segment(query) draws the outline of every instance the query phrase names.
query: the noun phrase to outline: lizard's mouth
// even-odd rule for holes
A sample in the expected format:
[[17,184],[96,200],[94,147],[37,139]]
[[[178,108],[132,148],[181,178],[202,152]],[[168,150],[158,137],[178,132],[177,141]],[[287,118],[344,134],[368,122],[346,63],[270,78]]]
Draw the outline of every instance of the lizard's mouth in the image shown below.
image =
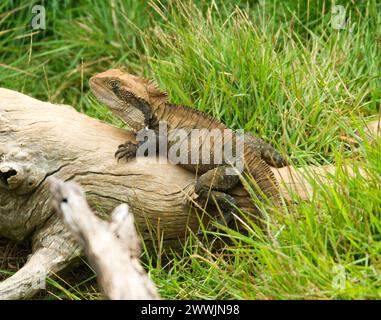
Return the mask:
[[111,109],[114,110],[119,111],[123,109],[118,99],[117,99],[112,91],[97,83],[97,82],[92,76],[89,81],[90,86],[91,90],[95,96],[98,100],[100,102],[106,105]]

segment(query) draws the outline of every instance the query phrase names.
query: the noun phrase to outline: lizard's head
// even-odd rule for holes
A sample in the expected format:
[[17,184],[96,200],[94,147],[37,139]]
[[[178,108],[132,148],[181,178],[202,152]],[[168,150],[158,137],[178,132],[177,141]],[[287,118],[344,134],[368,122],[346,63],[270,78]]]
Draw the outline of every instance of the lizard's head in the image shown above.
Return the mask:
[[154,110],[157,106],[167,101],[167,95],[159,90],[154,84],[147,80],[124,72],[118,69],[112,69],[101,73],[97,74],[90,78],[90,87],[94,94],[100,102],[105,104],[109,109],[127,123],[131,127],[136,131],[148,126],[152,118]]

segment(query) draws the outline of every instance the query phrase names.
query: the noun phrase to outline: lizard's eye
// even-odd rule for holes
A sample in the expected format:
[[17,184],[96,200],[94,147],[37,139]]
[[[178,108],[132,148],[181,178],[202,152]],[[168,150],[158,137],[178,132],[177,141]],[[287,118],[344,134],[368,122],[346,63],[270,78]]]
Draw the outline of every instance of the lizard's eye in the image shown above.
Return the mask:
[[111,80],[110,80],[107,82],[108,86],[112,89],[118,88],[120,86],[120,82],[117,80],[113,79]]

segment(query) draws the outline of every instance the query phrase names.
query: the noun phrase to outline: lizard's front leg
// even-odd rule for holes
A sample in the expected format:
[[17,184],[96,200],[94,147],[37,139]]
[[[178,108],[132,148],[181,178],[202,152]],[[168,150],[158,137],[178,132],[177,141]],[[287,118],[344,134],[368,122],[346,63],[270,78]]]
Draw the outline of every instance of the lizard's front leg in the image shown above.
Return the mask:
[[[158,149],[161,138],[155,131],[146,128],[139,131],[136,136],[138,143],[134,143],[129,141],[125,143],[118,146],[118,149],[115,154],[115,158],[119,161],[121,159],[126,159],[127,161],[131,158],[138,156],[146,156],[152,154],[156,154]],[[137,152],[141,147],[142,153]]]
[[124,158],[125,159],[128,161],[130,158],[135,157],[139,146],[138,144],[135,144],[131,142],[126,142],[126,143],[119,145],[117,150],[115,153],[115,157],[118,161]]

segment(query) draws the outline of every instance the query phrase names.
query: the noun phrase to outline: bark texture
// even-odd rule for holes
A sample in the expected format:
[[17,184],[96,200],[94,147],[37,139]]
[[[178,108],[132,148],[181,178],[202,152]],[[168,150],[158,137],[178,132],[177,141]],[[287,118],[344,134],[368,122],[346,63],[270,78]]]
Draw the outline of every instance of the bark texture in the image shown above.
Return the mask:
[[126,299],[130,300],[145,299],[160,299],[153,283],[140,264],[139,259],[141,248],[140,239],[135,229],[133,216],[128,210],[127,204],[122,204],[115,208],[111,215],[111,222],[109,223],[95,216],[88,206],[83,190],[78,184],[71,182],[65,183],[55,178],[49,178],[53,197],[53,205],[62,218],[66,225],[84,249],[86,254],[97,273],[98,281],[102,289],[105,298],[114,300]]

